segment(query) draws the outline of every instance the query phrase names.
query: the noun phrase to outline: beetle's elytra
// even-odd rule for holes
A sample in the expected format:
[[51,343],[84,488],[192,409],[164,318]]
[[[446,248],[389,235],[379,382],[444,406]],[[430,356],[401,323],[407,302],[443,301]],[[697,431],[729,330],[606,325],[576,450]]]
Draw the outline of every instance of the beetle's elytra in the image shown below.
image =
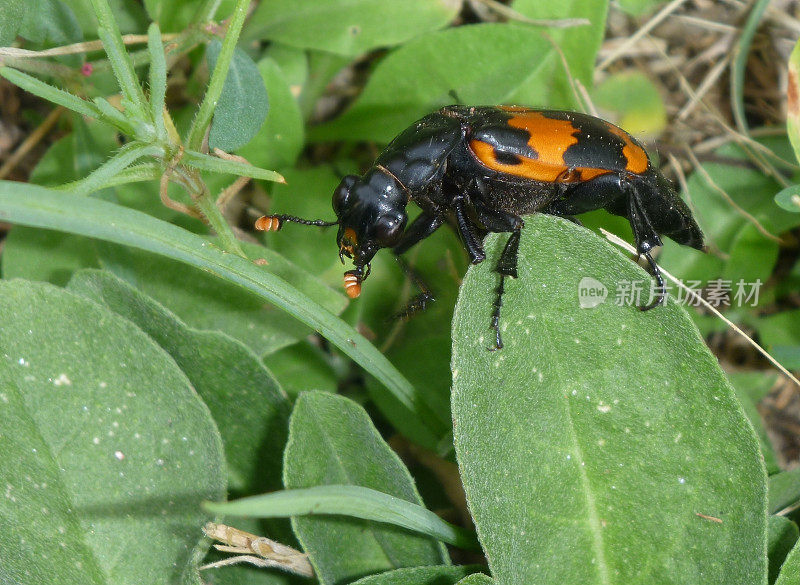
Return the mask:
[[[523,216],[538,212],[574,219],[575,215],[601,208],[630,220],[638,253],[647,259],[662,293],[642,310],[653,308],[664,301],[662,276],[650,253],[664,235],[681,244],[703,250],[703,236],[690,211],[661,173],[653,167],[645,150],[630,134],[610,123],[589,115],[565,111],[541,110],[515,106],[489,106],[475,107],[455,105],[443,108],[420,119],[392,141],[363,176],[345,176],[332,197],[337,221],[309,220],[286,215],[268,216],[259,220],[262,229],[278,229],[287,221],[319,226],[338,225],[339,254],[353,259],[355,268],[345,273],[346,293],[355,299],[369,273],[370,261],[379,249],[390,247],[398,256],[447,222],[457,230],[473,265],[485,260],[482,239],[489,232],[511,233],[495,269],[500,277],[490,324],[495,333],[495,350],[502,347],[499,322],[506,277],[517,277],[517,253]],[[406,207],[411,200],[423,211],[408,227]],[[425,290],[412,301],[412,307],[423,308],[432,297]]]

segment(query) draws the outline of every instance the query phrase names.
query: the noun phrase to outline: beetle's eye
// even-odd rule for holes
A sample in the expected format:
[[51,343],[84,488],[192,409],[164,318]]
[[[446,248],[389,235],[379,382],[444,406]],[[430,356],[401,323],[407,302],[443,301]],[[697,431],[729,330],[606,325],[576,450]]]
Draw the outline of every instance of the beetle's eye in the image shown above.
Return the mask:
[[334,192],[332,202],[334,210],[337,215],[341,215],[341,212],[347,207],[347,203],[351,190],[359,177],[352,175],[347,175],[342,180]]
[[399,240],[403,233],[405,225],[405,218],[394,216],[380,216],[377,220],[374,225],[372,233],[374,237],[382,247],[390,247],[395,245]]

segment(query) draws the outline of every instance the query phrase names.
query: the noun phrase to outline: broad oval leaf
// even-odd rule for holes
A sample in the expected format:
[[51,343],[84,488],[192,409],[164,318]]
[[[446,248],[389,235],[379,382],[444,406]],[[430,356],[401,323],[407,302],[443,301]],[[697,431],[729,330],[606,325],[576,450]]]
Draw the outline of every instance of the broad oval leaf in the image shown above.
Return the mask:
[[250,20],[245,34],[246,38],[266,39],[305,49],[313,49],[350,56],[356,56],[375,48],[400,44],[423,33],[444,27],[457,15],[461,5],[461,0],[405,0],[401,2],[388,2],[381,0],[276,0],[260,3]]
[[492,269],[505,237],[488,237],[486,261],[468,271],[454,316],[453,399],[455,444],[468,501],[495,580],[501,584],[600,584],[665,583],[742,585],[762,582],[766,571],[766,477],[756,438],[719,366],[700,338],[688,315],[673,302],[642,313],[615,292],[635,285],[650,286],[652,278],[594,234],[563,219],[539,214],[528,218],[520,249],[519,279],[507,281],[501,319],[505,348],[495,352],[486,351],[493,338],[488,325],[498,278]]
[[219,331],[202,331],[189,327],[162,305],[109,272],[93,270],[79,270],[67,285],[69,290],[95,301],[134,323],[170,354],[208,406],[219,427],[225,448],[230,489],[252,494],[281,488],[282,453],[288,433],[289,401],[275,379],[253,352],[240,342]]
[[538,29],[506,24],[480,24],[444,30],[414,40],[393,52],[377,66],[362,94],[351,109],[331,123],[309,131],[311,138],[318,140],[371,140],[386,143],[417,119],[440,107],[457,101],[474,105],[508,103],[512,98],[525,105],[552,105],[562,102],[551,95],[553,77],[549,61],[558,58],[552,46]]
[[199,537],[198,528],[208,516],[200,511],[200,501],[225,496],[224,462],[220,437],[209,412],[170,357],[135,326],[101,306],[51,285],[18,280],[0,282],[0,348],[0,479],[7,495],[0,499],[0,513],[6,526],[0,533],[0,547],[3,551],[0,579],[3,583],[115,584],[184,583]]
[[[244,146],[258,133],[266,118],[269,107],[268,94],[261,74],[257,66],[245,52],[237,48],[233,55],[220,97],[216,105],[208,140],[210,148],[217,148],[229,152]],[[222,46],[220,41],[214,40],[208,46],[206,53],[210,70],[214,70]]]
[[[300,394],[290,421],[290,433],[284,459],[284,483],[287,488],[292,489],[334,484],[363,486],[420,505],[422,501],[406,467],[383,440],[362,407],[343,397],[320,392]],[[400,567],[442,564],[448,561],[444,548],[429,538],[414,534],[394,526],[371,523],[353,517],[294,517],[292,523],[296,534],[323,585],[346,583],[359,577]]]
[[304,126],[301,112],[281,69],[276,62],[269,58],[264,58],[258,64],[258,69],[263,79],[270,97],[270,106],[264,124],[254,136],[238,153],[254,165],[263,168],[281,168],[293,165],[304,144]]

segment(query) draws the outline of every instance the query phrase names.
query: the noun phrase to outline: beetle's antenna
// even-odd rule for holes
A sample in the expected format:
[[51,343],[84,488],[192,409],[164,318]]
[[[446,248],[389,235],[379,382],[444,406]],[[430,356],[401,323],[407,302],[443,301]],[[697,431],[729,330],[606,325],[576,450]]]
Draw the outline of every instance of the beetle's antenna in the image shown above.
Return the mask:
[[254,226],[256,230],[265,231],[279,231],[283,226],[283,222],[291,222],[305,225],[321,227],[327,227],[337,225],[338,221],[310,220],[284,214],[278,214],[276,215],[266,215],[257,219]]

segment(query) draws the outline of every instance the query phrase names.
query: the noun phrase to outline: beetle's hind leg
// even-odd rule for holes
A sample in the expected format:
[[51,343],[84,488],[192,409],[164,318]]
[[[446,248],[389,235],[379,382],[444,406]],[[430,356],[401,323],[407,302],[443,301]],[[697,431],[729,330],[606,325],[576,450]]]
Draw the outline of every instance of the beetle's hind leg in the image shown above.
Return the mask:
[[516,229],[511,234],[508,239],[494,270],[500,275],[500,280],[495,292],[495,297],[490,327],[495,333],[495,346],[487,348],[492,352],[503,348],[503,344],[499,325],[505,281],[506,277],[517,278],[517,271],[518,251],[521,233],[520,229]]
[[644,252],[642,254],[648,262],[652,272],[658,284],[657,291],[655,298],[650,304],[637,307],[642,311],[646,311],[656,307],[662,304],[666,301],[666,291],[662,273],[649,252]]
[[645,258],[657,283],[655,298],[648,304],[639,306],[640,311],[646,311],[663,304],[666,300],[666,291],[662,273],[651,254],[652,249],[663,244],[661,239],[652,224],[646,212],[636,185],[631,181],[621,178],[620,185],[627,198],[627,216],[632,227],[638,255]]

